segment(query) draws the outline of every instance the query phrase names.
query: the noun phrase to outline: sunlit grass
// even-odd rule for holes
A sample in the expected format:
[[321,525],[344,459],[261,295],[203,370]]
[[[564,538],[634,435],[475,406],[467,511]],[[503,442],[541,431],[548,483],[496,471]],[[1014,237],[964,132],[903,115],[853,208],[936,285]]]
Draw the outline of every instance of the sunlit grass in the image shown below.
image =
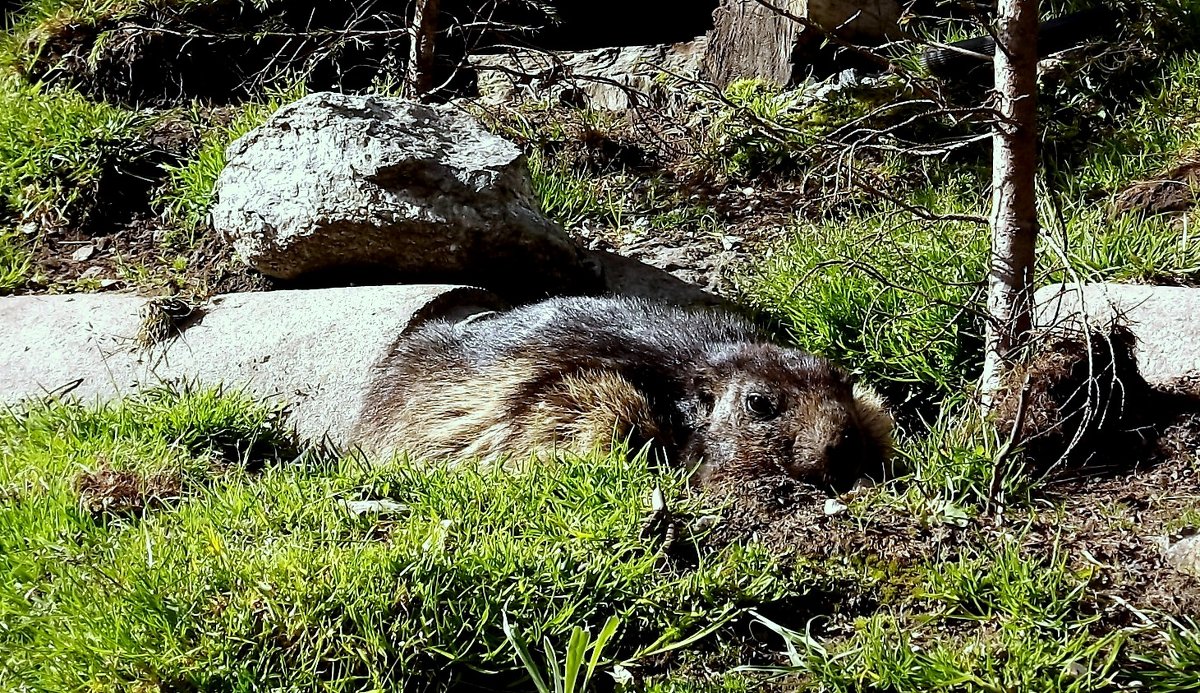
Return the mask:
[[26,247],[28,241],[15,231],[7,231],[0,227],[0,295],[10,292],[22,286],[29,276],[31,269],[30,255]]
[[24,85],[15,78],[0,76],[0,216],[5,212],[25,218],[35,218],[58,224],[72,222],[77,205],[92,202],[104,171],[126,165],[142,151],[134,145],[140,120],[135,113],[101,103],[91,102],[71,90]]

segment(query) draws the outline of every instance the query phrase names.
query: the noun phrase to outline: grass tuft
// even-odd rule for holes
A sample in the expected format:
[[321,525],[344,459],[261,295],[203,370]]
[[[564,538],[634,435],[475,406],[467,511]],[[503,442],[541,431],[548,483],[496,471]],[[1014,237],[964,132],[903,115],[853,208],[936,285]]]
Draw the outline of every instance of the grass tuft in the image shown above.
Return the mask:
[[56,225],[79,221],[94,202],[101,179],[107,171],[127,166],[141,151],[136,142],[140,119],[136,114],[106,104],[91,102],[71,90],[20,84],[15,78],[0,76],[0,219],[6,214]]
[[17,231],[7,231],[0,227],[0,295],[11,293],[24,285],[30,276],[31,268],[31,259],[24,240]]

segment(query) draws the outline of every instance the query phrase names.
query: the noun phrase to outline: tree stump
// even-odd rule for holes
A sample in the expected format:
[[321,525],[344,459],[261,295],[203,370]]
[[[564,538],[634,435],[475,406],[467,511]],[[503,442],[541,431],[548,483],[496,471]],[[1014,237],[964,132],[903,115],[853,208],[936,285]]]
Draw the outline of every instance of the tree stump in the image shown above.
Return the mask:
[[899,3],[895,0],[722,0],[714,14],[714,23],[703,65],[704,77],[723,87],[739,79],[757,78],[781,87],[792,86],[805,77],[808,55],[828,33],[853,43],[874,44],[898,33]]

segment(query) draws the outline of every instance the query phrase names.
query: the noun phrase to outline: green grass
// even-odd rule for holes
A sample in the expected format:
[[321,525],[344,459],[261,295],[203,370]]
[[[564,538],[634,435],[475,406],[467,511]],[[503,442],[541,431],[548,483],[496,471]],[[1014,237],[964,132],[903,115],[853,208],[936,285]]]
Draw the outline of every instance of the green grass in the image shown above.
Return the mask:
[[[967,540],[916,562],[845,555],[828,562],[788,559],[748,538],[744,545],[709,547],[694,518],[724,510],[685,490],[680,475],[653,472],[640,457],[544,459],[524,472],[417,466],[402,459],[373,465],[319,451],[299,452],[274,411],[233,392],[157,391],[119,405],[36,404],[0,417],[0,688],[15,690],[394,690],[461,685],[530,689],[597,681],[612,674],[635,677],[619,690],[744,691],[781,674],[802,690],[1095,691],[1140,680],[1156,691],[1194,683],[1200,651],[1192,628],[1164,622],[1159,631],[1103,625],[1092,589],[1095,568],[1056,546],[1027,540],[1019,522],[985,537],[967,514],[901,511],[919,527],[962,527]],[[938,488],[932,468],[982,469],[994,453],[975,438],[955,441],[949,421],[930,440],[903,446],[909,460],[925,460],[915,478],[865,494],[851,504],[852,520],[867,529],[898,507],[927,508],[953,495]],[[177,481],[173,492],[133,513],[89,500],[81,480],[105,469],[151,483],[165,476]],[[661,485],[680,522],[689,560],[664,560],[656,540],[640,536],[648,493]],[[814,591],[838,597],[841,585],[850,615],[819,616],[802,635]],[[354,515],[345,502],[384,499],[394,504],[383,514]],[[821,624],[836,617],[846,624],[832,637]],[[959,493],[965,507],[976,495]]]
[[585,222],[589,221],[613,227],[620,227],[625,209],[624,201],[613,195],[605,194],[595,177],[575,171],[569,163],[556,160],[535,151],[527,159],[534,190],[538,196],[542,213],[568,229],[575,229]]
[[[19,11],[12,14],[8,31],[0,35],[0,70],[8,69],[23,72],[31,68],[46,52],[47,44],[64,35],[93,34],[106,23],[115,21],[134,13],[148,4],[145,0],[24,0]],[[202,4],[208,0],[169,0],[154,3],[158,5],[185,6],[191,4]]]
[[1167,59],[1159,77],[1147,97],[1137,102],[1137,106],[1114,123],[1111,133],[1090,145],[1088,155],[1055,180],[1069,198],[1078,198],[1098,192],[1113,192],[1134,181],[1162,174],[1185,158],[1200,154],[1200,123],[1194,115],[1200,107],[1200,51],[1187,51]]
[[[1184,220],[1165,215],[1144,218],[1131,214],[1111,218],[1103,204],[1078,204],[1066,210],[1066,244],[1060,228],[1051,222],[1042,241],[1041,264],[1045,281],[1112,281],[1166,284],[1200,282],[1200,240],[1191,228],[1195,221],[1195,213],[1188,213]],[[1053,219],[1048,209],[1042,218]]]
[[[980,351],[981,319],[972,309],[981,299],[977,288],[986,268],[987,228],[967,222],[927,222],[913,219],[906,211],[886,209],[855,218],[820,224],[798,223],[788,242],[749,276],[742,287],[756,308],[781,320],[791,339],[802,347],[838,360],[893,393],[902,392],[927,402],[960,391],[974,375]],[[936,213],[979,212],[970,201],[970,182],[929,192],[927,201]]]
[[1172,619],[1163,630],[1162,636],[1166,643],[1166,655],[1155,653],[1134,658],[1141,666],[1138,677],[1139,682],[1143,684],[1146,690],[1167,692],[1180,691],[1200,691],[1200,627],[1192,619],[1176,620]]
[[7,231],[0,227],[0,295],[12,292],[24,285],[31,272],[31,265],[29,252],[25,246],[26,242],[17,231]]
[[[1022,523],[1046,503],[1035,480],[994,468],[1005,442],[988,423],[962,413],[979,364],[987,228],[970,222],[917,220],[899,205],[875,201],[815,221],[795,220],[790,236],[748,270],[740,288],[793,342],[841,361],[884,389],[897,407],[929,418],[906,417],[898,454],[905,477],[854,498],[828,531],[862,530],[867,538],[917,534],[930,556],[790,558],[748,536],[743,544],[712,549],[694,518],[727,511],[688,491],[680,476],[652,471],[638,457],[547,459],[522,473],[442,468],[299,451],[273,411],[230,391],[161,392],[101,409],[56,403],[0,414],[0,690],[355,690],[474,684],[486,689],[595,688],[611,674],[634,677],[618,690],[747,691],[774,675],[800,691],[1097,691],[1138,684],[1149,691],[1200,690],[1200,641],[1195,623],[1150,612],[1130,625],[1100,618],[1113,608],[1096,591],[1108,576],[1067,549],[1032,536]],[[1069,169],[1048,174],[1057,199],[1042,195],[1041,280],[1200,281],[1200,246],[1187,226],[1165,219],[1109,218],[1107,195],[1199,151],[1200,54],[1183,52],[1166,61],[1145,99],[1113,116],[1116,129],[1083,142]],[[64,91],[5,80],[0,85],[0,214],[61,223],[88,201],[105,170],[121,166],[139,126],[138,116]],[[613,117],[584,111],[572,121],[517,124],[544,212],[569,228],[590,225],[643,233],[683,226],[717,234],[718,214],[644,171],[589,168],[595,145],[619,139]],[[744,82],[725,94],[733,103],[705,113],[692,164],[737,181],[789,175],[811,164],[798,155],[835,124],[862,111],[854,100],[819,109],[758,85]],[[169,186],[157,203],[183,231],[202,228],[227,146],[297,94],[267,96],[205,134],[197,156],[170,170]],[[920,164],[897,157],[871,162],[907,203],[954,215],[985,215],[987,185],[966,153],[966,163]],[[665,560],[640,532],[650,488],[661,485],[682,523],[683,560]],[[132,9],[131,2],[66,3],[44,0],[22,14],[21,32],[50,31],[67,18],[91,21]],[[24,239],[12,231],[0,234],[0,294],[20,288],[32,271]],[[133,479],[136,504],[97,502],[86,481],[109,471]],[[353,515],[343,502],[368,499],[398,503],[390,513]],[[1008,520],[984,513],[990,499],[1004,508]],[[1186,509],[1177,524],[1194,524],[1195,511]],[[130,265],[126,276],[158,271]],[[13,51],[15,31],[0,49]]]
[[136,141],[140,119],[135,113],[104,104],[89,101],[71,90],[25,85],[10,77],[0,76],[0,213],[52,224],[63,224],[75,221],[92,204],[105,171],[118,169],[129,163],[142,152]]
[[711,110],[709,129],[698,158],[702,166],[735,180],[743,180],[770,174],[787,174],[805,170],[813,164],[811,147],[837,126],[867,113],[867,104],[843,93],[827,99],[814,101],[807,98],[804,90],[784,91],[758,80],[740,80],[732,83],[723,92],[723,98],[707,105]]
[[[367,468],[353,458],[312,457],[294,461],[272,413],[238,396],[204,391],[180,396],[164,393],[96,410],[58,403],[0,417],[0,605],[0,686],[50,690],[191,686],[204,690],[238,690],[252,683],[279,690],[352,690],[426,682],[432,671],[443,684],[457,679],[518,680],[525,670],[503,624],[529,643],[551,642],[563,654],[577,624],[596,629],[612,616],[620,626],[601,661],[629,661],[720,624],[746,604],[762,603],[784,590],[782,574],[772,556],[754,548],[701,552],[696,568],[663,566],[652,542],[638,537],[649,490],[660,483],[685,518],[703,508],[682,496],[679,478],[655,475],[641,459],[549,460],[525,474],[420,469],[402,462]],[[141,516],[95,516],[85,511],[77,488],[80,475],[102,469],[130,471],[146,479],[165,472],[182,479],[182,497]],[[396,516],[353,516],[342,501],[382,497],[404,505]]]
[[[750,270],[740,283],[746,299],[759,311],[780,321],[789,338],[800,346],[836,359],[885,389],[895,402],[908,402],[919,409],[970,388],[982,363],[983,281],[986,275],[989,231],[986,226],[962,221],[925,221],[887,204],[849,218],[825,223],[797,222],[788,238],[771,257]],[[1061,281],[1111,281],[1194,284],[1200,280],[1200,239],[1189,224],[1167,216],[1144,218],[1133,215],[1110,218],[1106,201],[1071,200],[1060,195],[1057,203],[1044,193],[1038,202],[1043,228],[1038,254],[1039,285]],[[983,185],[970,175],[963,175],[910,195],[906,201],[937,214],[986,214],[981,199]]]
[[665,230],[701,235],[720,235],[721,225],[701,200],[689,199],[669,182],[656,175],[644,176],[623,172],[597,174],[581,171],[568,160],[535,151],[527,157],[534,191],[538,195],[541,212],[570,231],[576,231],[583,227],[606,230],[615,236],[651,234]]
[[785,629],[765,618],[762,622],[783,637],[787,647],[789,666],[744,668],[786,677],[800,690],[839,692],[882,690],[902,692],[945,691],[1099,691],[1149,684],[1148,690],[1193,690],[1196,678],[1186,667],[1196,663],[1195,632],[1167,624],[1158,634],[1172,643],[1164,655],[1138,656],[1132,642],[1146,628],[1102,626],[1090,586],[1095,568],[1073,569],[1060,549],[1031,553],[1018,548],[1024,539],[1019,533],[1001,545],[968,547],[963,555],[925,565],[919,585],[907,601],[856,621],[851,637],[835,642]]

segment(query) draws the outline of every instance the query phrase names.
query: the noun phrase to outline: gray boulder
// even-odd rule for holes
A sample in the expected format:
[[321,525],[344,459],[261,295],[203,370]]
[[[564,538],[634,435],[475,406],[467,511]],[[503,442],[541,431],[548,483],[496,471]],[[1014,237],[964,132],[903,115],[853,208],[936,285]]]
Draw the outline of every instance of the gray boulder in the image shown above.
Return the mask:
[[487,131],[475,118],[451,106],[429,106],[395,98],[316,93],[280,109],[264,124],[230,145],[227,165],[218,178],[211,222],[249,265],[272,277],[287,279],[318,273],[371,270],[413,281],[448,281],[481,285],[511,297],[526,298],[548,293],[593,290],[598,278],[569,237],[540,213],[524,157],[516,145]]
[[1057,284],[1044,287],[1035,293],[1035,325],[1044,330],[1077,331],[1085,327],[1103,330],[1119,320],[1131,329],[1137,340],[1137,357],[1141,374],[1152,385],[1161,385],[1200,375],[1200,319],[1200,290],[1194,288],[1097,283],[1093,284]]

